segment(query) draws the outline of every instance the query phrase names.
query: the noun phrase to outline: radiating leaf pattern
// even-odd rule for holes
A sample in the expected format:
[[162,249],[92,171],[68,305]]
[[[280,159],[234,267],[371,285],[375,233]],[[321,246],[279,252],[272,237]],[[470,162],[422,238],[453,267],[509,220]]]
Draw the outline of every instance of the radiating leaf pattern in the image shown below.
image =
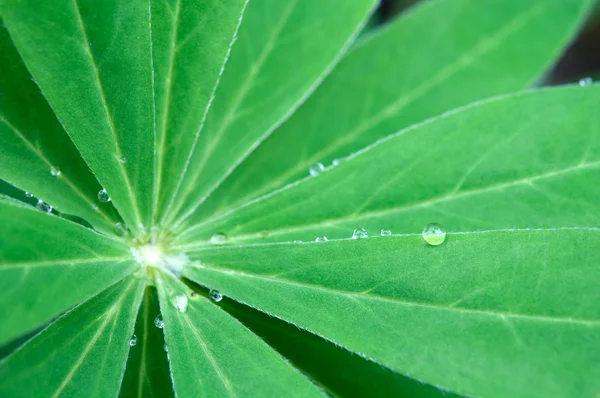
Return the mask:
[[[161,305],[161,312],[165,325],[165,334],[175,391],[178,397],[211,396],[322,396],[322,392],[256,336],[243,327],[239,322],[204,298],[197,295],[187,298],[189,288],[176,279],[159,279],[158,288]],[[183,313],[176,309],[175,305],[182,294],[187,299]]]
[[18,205],[13,201],[1,200],[0,206],[0,288],[2,295],[0,302],[0,312],[4,315],[0,331],[0,344],[43,324],[79,302],[86,299],[125,277],[136,268],[136,264],[129,259],[129,249],[123,243],[102,237],[80,226],[24,205]]
[[595,348],[600,342],[600,311],[596,304],[600,298],[597,282],[600,278],[597,248],[600,237],[599,229],[556,229],[478,232],[450,235],[446,244],[435,248],[427,245],[420,236],[401,236],[296,244],[283,243],[206,249],[190,255],[202,261],[202,266],[185,270],[186,275],[200,283],[221,290],[224,294],[324,336],[353,351],[362,354],[411,377],[432,382],[468,396],[594,396],[600,387],[600,355]]
[[130,347],[128,343],[134,327],[136,313],[142,298],[144,284],[142,280],[130,277],[92,299],[80,305],[60,318],[14,353],[0,363],[0,395],[5,396],[79,396],[83,395],[96,397],[115,396],[119,389],[126,359]]
[[549,65],[548,61],[568,42],[589,8],[590,1],[574,0],[539,0],[524,2],[484,2],[476,0],[436,0],[426,2],[409,11],[387,27],[368,36],[352,49],[304,105],[248,158],[198,211],[190,223],[228,209],[308,175],[308,169],[318,163],[329,165],[340,160],[380,138],[406,127],[478,99],[522,89],[535,82]]

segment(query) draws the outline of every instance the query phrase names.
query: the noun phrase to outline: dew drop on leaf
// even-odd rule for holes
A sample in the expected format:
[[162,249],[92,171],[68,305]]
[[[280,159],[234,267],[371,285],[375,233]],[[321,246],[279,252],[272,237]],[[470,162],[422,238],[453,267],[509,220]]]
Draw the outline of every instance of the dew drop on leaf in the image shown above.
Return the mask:
[[367,238],[368,236],[368,235],[367,231],[363,228],[358,228],[360,229],[355,229],[352,235],[352,239],[356,239]]
[[51,167],[51,168],[50,172],[52,176],[57,177],[61,175],[61,170],[55,167]]
[[293,243],[298,244],[302,243],[302,241],[300,240],[294,240]]
[[119,160],[120,163],[126,163],[126,159],[125,157],[121,157]]
[[164,320],[163,322],[162,318],[160,314],[155,318],[154,323],[157,328],[162,329],[164,328]]
[[437,223],[431,223],[426,225],[422,232],[422,236],[425,241],[429,244],[433,246],[437,246],[442,244],[446,237],[446,231],[443,226]]
[[210,290],[209,294],[210,298],[216,302],[220,302],[222,300],[223,296],[219,291],[215,290]]
[[166,353],[167,351],[168,353],[168,347],[166,343],[163,345],[163,348]]
[[31,198],[33,197],[33,193],[32,195],[31,193],[26,191],[25,193],[26,197]]
[[134,346],[137,344],[137,336],[134,334],[129,341],[129,345],[133,347]]
[[223,244],[227,242],[227,235],[224,233],[218,232],[220,233],[214,233],[211,237],[210,242],[214,244]]
[[318,163],[313,166],[309,168],[309,174],[312,176],[316,176],[326,169],[322,163]]
[[593,80],[591,77],[587,77],[579,80],[579,86],[583,87],[592,85],[593,84]]
[[173,297],[172,302],[177,311],[182,312],[182,313],[186,312],[188,305],[188,299],[186,295],[184,294],[178,294]]
[[382,229],[380,234],[382,235],[380,236],[390,236],[392,235],[392,231],[389,229]]
[[46,213],[51,213],[52,209],[53,209],[52,206],[42,201],[43,200],[38,200],[36,207],[37,209],[42,211]]
[[96,205],[92,205],[92,209],[95,211],[99,211],[99,207]]
[[328,241],[327,237],[325,236],[321,236],[323,237],[317,237],[315,240],[315,242],[324,242]]
[[115,225],[115,231],[119,236],[123,236],[127,235],[127,228],[123,223],[119,222],[118,221]]
[[108,195],[107,191],[103,188],[98,193],[98,199],[102,202],[106,203],[111,201],[111,199]]
[[332,162],[332,166],[334,166],[334,167],[339,165],[342,161],[342,159],[334,159]]

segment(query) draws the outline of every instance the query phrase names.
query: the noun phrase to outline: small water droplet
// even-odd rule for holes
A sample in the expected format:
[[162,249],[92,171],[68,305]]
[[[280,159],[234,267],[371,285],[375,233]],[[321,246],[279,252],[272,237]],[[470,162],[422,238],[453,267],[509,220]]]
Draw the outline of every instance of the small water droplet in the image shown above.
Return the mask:
[[334,166],[334,167],[339,165],[342,161],[342,159],[334,159],[332,162],[332,166]]
[[392,235],[392,231],[389,229],[382,229],[381,232],[381,236],[390,236]]
[[119,222],[118,221],[115,225],[115,231],[119,236],[123,236],[127,235],[127,228],[123,223]]
[[309,174],[312,176],[316,176],[326,169],[322,163],[318,163],[313,166],[309,168]]
[[134,334],[129,341],[129,345],[133,347],[134,346],[137,344],[137,336]]
[[216,233],[211,236],[210,242],[214,244],[224,244],[226,243],[228,239],[226,234],[224,233]]
[[163,345],[163,348],[166,353],[167,351],[168,353],[168,347],[166,343]]
[[352,239],[356,239],[367,238],[368,236],[368,235],[367,231],[363,228],[358,228],[360,229],[355,229],[352,236]]
[[119,160],[120,163],[126,163],[126,157],[121,157]]
[[298,244],[302,243],[302,241],[300,240],[294,240],[293,243]]
[[55,167],[51,167],[51,168],[50,172],[52,176],[57,177],[61,175],[61,170]]
[[160,314],[155,318],[154,323],[157,328],[162,329],[164,328],[164,320],[163,322],[162,318]]
[[99,207],[96,205],[92,205],[92,209],[95,211],[99,211]]
[[325,236],[321,236],[323,237],[317,237],[315,240],[315,242],[324,242],[328,241],[327,237]]
[[219,291],[215,290],[210,290],[209,294],[210,298],[216,302],[220,302],[222,300],[223,296]]
[[437,246],[442,244],[446,237],[446,231],[443,226],[437,223],[431,223],[426,225],[422,232],[422,236],[425,241],[429,244],[433,246]]
[[34,195],[29,192],[26,191],[25,194],[26,197],[31,198],[34,196]]
[[579,80],[579,86],[583,87],[588,86],[593,84],[593,80],[591,77],[587,77]]
[[108,195],[107,191],[103,188],[98,193],[98,199],[102,202],[106,203],[111,201],[111,199]]
[[184,294],[178,294],[172,298],[172,303],[174,306],[178,311],[183,313],[186,312],[188,305],[188,299],[186,295]]
[[41,200],[38,200],[36,207],[37,209],[42,211],[46,213],[51,213],[53,208],[52,207],[52,206],[46,203]]

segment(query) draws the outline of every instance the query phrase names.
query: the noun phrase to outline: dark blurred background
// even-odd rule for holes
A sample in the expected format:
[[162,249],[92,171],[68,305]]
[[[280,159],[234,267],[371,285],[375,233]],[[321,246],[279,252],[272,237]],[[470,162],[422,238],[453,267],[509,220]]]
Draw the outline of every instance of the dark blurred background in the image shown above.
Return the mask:
[[[545,85],[553,85],[574,82],[586,77],[592,77],[595,81],[600,80],[600,2],[598,0],[594,11],[590,16],[585,26],[570,46],[563,54],[559,61],[546,77],[543,83]],[[381,0],[381,4],[377,13],[374,17],[372,23],[375,26],[384,24],[409,7],[417,3],[422,0]]]

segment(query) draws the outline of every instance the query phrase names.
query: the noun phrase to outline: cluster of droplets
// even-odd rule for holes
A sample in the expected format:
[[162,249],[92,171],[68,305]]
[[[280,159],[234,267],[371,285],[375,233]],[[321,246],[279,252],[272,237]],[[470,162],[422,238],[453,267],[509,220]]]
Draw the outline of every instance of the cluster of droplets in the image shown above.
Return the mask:
[[53,177],[59,177],[61,174],[61,170],[55,167],[51,167],[50,172]]
[[[322,172],[326,170],[326,168],[323,163],[319,162],[309,168],[309,175],[313,177],[318,175]],[[331,166],[331,167],[335,167],[339,165],[345,159],[337,158],[332,161]]]
[[[446,232],[443,226],[437,223],[430,223],[425,226],[422,232],[422,236],[426,243],[433,246],[440,246],[445,240],[446,236]],[[351,238],[354,240],[368,238],[368,231],[364,228],[358,228],[353,231]],[[384,237],[388,237],[393,235],[390,229],[385,228],[380,230],[380,236]],[[320,236],[315,239],[315,242],[327,242],[329,239],[325,236]],[[293,243],[302,243],[302,241],[295,240]]]
[[593,84],[593,80],[591,77],[587,77],[579,80],[579,86],[584,87],[589,86]]

